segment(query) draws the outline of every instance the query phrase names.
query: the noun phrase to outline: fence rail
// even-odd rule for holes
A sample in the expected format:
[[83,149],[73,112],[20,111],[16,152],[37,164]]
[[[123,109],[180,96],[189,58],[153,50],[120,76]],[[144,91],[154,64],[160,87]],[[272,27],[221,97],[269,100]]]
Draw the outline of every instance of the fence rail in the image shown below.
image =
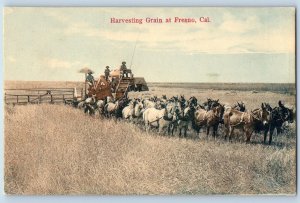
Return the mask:
[[45,88],[41,89],[5,89],[5,93],[4,98],[6,104],[25,104],[32,103],[36,104],[37,103],[60,103],[72,100],[79,97],[83,98],[83,88],[78,89],[72,88]]

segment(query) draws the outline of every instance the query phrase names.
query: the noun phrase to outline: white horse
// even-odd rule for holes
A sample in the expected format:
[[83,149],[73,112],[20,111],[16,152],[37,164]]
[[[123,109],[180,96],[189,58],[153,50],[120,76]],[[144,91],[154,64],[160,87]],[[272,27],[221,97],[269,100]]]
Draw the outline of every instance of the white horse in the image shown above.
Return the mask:
[[119,101],[117,101],[114,103],[110,102],[105,105],[104,110],[105,111],[106,117],[110,117],[115,113],[119,106]]
[[95,114],[96,107],[97,108],[95,104],[96,104],[96,95],[92,95],[92,97],[89,97],[87,98],[83,101],[78,104],[78,108],[80,109],[84,109],[85,114],[86,113],[90,113],[88,114],[93,115]]
[[144,110],[142,102],[137,101],[134,107],[134,109],[132,119],[135,123],[139,123],[142,119],[143,113],[145,109]]
[[144,111],[143,116],[143,120],[145,124],[146,130],[148,133],[151,126],[152,127],[158,127],[158,132],[159,134],[163,131],[161,130],[165,129],[167,126],[169,131],[170,130],[169,128],[170,124],[173,120],[173,115],[170,113],[168,113],[167,108],[164,108],[160,110],[157,109],[152,107],[153,108],[148,108]]
[[177,124],[179,113],[180,111],[181,113],[181,108],[179,102],[177,101],[173,101],[171,102],[170,102],[166,104],[166,108],[169,114],[173,116],[172,122],[169,123],[168,129],[169,133],[173,134],[171,135],[173,136],[174,131],[177,127],[178,123]]
[[156,104],[154,104],[156,103],[147,99],[146,98],[143,102],[143,103],[145,109],[148,108],[154,108]]
[[122,115],[123,119],[127,119],[131,120],[133,116],[134,112],[134,105],[135,105],[134,103],[130,103],[129,105],[125,107],[122,111]]
[[136,102],[134,109],[134,117],[141,117],[143,112],[142,109],[143,111],[143,106],[142,102]]
[[100,115],[104,114],[105,101],[103,100],[98,100],[96,104],[97,108],[99,112],[99,116]]
[[128,106],[125,107],[122,111],[122,115],[123,119],[127,119],[131,121],[135,119],[135,120],[139,120],[142,116],[143,110],[143,106],[142,102],[136,101],[131,101]]

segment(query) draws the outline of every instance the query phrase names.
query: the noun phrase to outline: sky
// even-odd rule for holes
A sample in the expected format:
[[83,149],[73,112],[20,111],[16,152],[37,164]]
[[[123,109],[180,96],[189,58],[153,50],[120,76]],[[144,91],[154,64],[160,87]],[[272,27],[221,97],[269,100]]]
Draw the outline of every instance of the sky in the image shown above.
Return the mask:
[[[145,77],[147,82],[226,82],[295,83],[295,9],[286,7],[254,8],[191,7],[187,8],[179,7],[134,8],[126,7],[112,8],[108,7],[98,8],[37,8],[6,7],[4,11],[4,80],[51,81],[80,81],[85,77],[78,71],[85,66],[95,71],[95,77],[104,73],[105,66],[109,65],[113,69],[118,68],[123,60],[127,62],[127,66],[131,68],[135,76]],[[111,23],[111,18],[122,19],[143,19],[143,23]],[[175,17],[196,19],[196,23],[174,23]],[[154,19],[158,18],[162,19],[164,23],[147,23],[146,18]],[[210,22],[199,22],[200,17],[209,18]],[[171,18],[172,22],[166,23],[165,18]]]

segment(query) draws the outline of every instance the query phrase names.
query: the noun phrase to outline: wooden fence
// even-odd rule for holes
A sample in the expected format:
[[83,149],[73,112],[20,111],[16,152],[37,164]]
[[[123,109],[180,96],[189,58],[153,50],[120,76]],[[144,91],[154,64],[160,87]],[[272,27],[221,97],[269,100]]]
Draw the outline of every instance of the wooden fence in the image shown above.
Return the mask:
[[25,104],[32,103],[30,104],[49,103],[60,103],[69,101],[74,100],[76,97],[81,97],[82,99],[83,89],[77,89],[77,96],[76,95],[75,88],[48,88],[46,89],[5,89],[5,91],[4,100],[6,104]]

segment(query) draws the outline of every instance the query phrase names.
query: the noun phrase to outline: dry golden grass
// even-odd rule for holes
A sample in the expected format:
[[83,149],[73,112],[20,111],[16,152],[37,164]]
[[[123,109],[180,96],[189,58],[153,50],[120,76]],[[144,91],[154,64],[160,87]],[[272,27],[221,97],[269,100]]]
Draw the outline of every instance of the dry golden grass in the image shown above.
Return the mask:
[[280,146],[267,146],[260,144],[248,144],[237,142],[229,143],[220,138],[216,141],[206,140],[179,139],[175,137],[170,138],[153,134],[147,134],[136,126],[129,123],[98,119],[87,116],[77,109],[61,105],[44,105],[12,106],[5,107],[5,192],[9,194],[296,194],[296,134],[294,126],[282,140],[287,144]]
[[[5,107],[5,192],[11,194],[295,194],[296,186],[296,129],[294,124],[291,130],[284,135],[274,137],[274,146],[261,145],[262,135],[253,135],[252,144],[237,141],[229,143],[220,138],[216,141],[203,139],[198,140],[171,138],[158,136],[153,133],[148,135],[138,127],[128,123],[104,120],[88,117],[78,110],[67,106],[51,105],[29,105],[27,106]],[[207,97],[218,98],[223,103],[232,104],[238,101],[244,101],[248,109],[258,108],[262,102],[268,102],[273,106],[277,105],[278,100],[282,100],[291,105],[295,105],[295,96],[286,91],[287,86],[282,89],[274,89],[283,93],[277,93],[261,91],[267,87],[253,85],[259,91],[252,92],[251,88],[246,91],[235,91],[224,89],[215,85],[220,90],[194,87],[183,86],[183,88],[173,85],[161,86],[157,84],[150,84],[150,92],[130,93],[130,97],[166,94],[168,97],[183,94],[187,97],[196,96],[202,103]],[[83,88],[82,82],[13,82],[5,82],[5,88],[23,88],[72,87]]]

